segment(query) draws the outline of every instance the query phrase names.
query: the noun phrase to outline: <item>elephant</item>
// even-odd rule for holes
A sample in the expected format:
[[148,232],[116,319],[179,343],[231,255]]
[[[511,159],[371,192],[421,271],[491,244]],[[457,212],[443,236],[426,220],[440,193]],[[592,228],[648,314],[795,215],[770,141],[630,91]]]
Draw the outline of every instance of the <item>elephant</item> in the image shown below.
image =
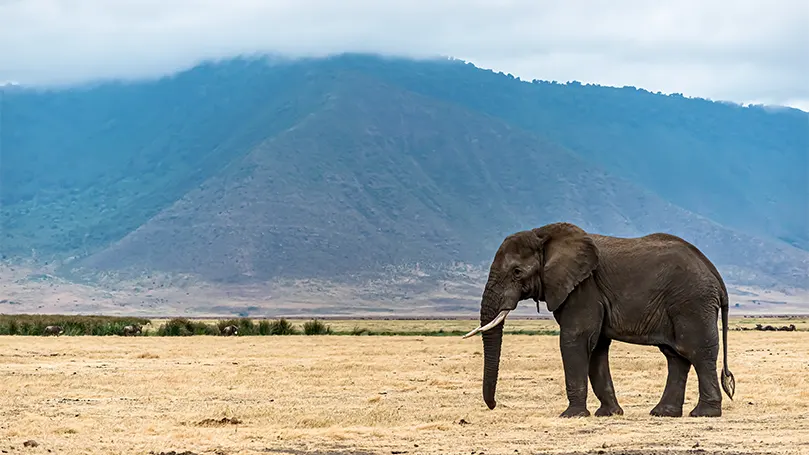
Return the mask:
[[221,329],[221,334],[224,336],[238,335],[238,328],[234,325],[229,325]]
[[693,364],[698,376],[699,400],[689,416],[722,416],[722,398],[717,378],[716,365],[719,347],[717,317],[721,309],[723,349],[722,388],[732,401],[736,382],[727,362],[728,294],[724,281],[716,268],[699,249],[682,238],[666,233],[654,233],[634,238],[609,236],[589,233],[573,223],[557,222],[511,234],[504,239],[494,255],[480,303],[480,326],[462,337],[466,338],[481,332],[484,350],[483,399],[490,411],[496,407],[495,397],[505,318],[522,300],[533,299],[540,311],[540,301],[544,302],[560,327],[559,339],[568,405],[559,417],[586,417],[591,414],[587,408],[588,377],[600,405],[595,416],[623,415],[623,411],[616,398],[609,367],[609,348],[612,340],[658,347],[667,360],[668,376],[660,402],[649,412],[655,416],[681,417],[688,374]]
[[122,329],[123,335],[124,336],[134,336],[137,334],[141,334],[142,332],[142,326],[141,326],[137,324],[136,324],[126,326]]
[[58,336],[64,333],[64,331],[62,327],[57,325],[49,325],[44,328],[43,334],[46,336]]

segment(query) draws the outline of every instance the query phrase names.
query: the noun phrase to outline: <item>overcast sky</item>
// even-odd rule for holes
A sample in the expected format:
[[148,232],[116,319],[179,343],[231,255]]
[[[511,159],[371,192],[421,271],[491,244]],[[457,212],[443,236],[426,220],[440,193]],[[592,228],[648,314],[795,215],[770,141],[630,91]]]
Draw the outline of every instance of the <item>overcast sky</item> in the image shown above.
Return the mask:
[[269,52],[309,56],[348,51],[369,51],[408,56],[449,55],[526,79],[590,82],[616,86],[631,85],[651,90],[732,101],[788,105],[809,109],[809,0],[675,0],[542,1],[538,0],[172,0],[0,0],[0,81],[14,81],[24,84],[64,84],[103,78],[132,78],[156,76],[187,68],[202,59],[234,56],[242,53]]

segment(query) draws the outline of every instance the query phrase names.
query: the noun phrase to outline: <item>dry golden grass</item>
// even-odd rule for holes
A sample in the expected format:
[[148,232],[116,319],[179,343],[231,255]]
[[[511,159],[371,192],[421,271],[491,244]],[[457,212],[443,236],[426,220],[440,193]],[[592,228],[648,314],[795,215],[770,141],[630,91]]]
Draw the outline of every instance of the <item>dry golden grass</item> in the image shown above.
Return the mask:
[[[497,408],[490,412],[481,400],[482,348],[480,338],[311,336],[166,338],[160,337],[0,337],[0,449],[16,453],[102,454],[111,453],[144,454],[152,451],[189,450],[198,453],[253,454],[269,449],[301,449],[358,448],[377,453],[406,450],[408,454],[507,454],[549,451],[633,449],[662,447],[734,450],[748,452],[809,453],[809,332],[735,332],[730,332],[730,367],[736,376],[736,400],[724,399],[724,416],[718,419],[659,419],[647,415],[662,393],[665,377],[665,360],[656,348],[614,342],[611,357],[614,384],[626,415],[612,418],[558,419],[566,404],[558,337],[509,335],[504,340]],[[363,322],[407,324],[455,324],[467,330],[475,321],[345,321],[352,326]],[[684,411],[689,412],[697,400],[696,374],[691,372]],[[553,321],[508,321],[507,326],[542,323],[553,327]],[[23,449],[22,442],[34,438],[41,446]],[[590,411],[595,411],[598,402],[590,392]]]

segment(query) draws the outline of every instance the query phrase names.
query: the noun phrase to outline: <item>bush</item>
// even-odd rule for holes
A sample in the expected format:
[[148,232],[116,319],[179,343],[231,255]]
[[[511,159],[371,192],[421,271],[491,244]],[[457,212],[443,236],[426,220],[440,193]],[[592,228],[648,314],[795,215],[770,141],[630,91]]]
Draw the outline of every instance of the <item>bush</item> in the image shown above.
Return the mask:
[[259,322],[258,327],[258,334],[261,335],[270,335],[272,330],[272,324],[267,320],[263,320]]
[[217,329],[219,334],[226,327],[232,325],[238,327],[238,334],[242,336],[250,335],[254,335],[258,334],[258,327],[251,319],[247,318],[242,318],[238,319],[220,320],[217,324]]
[[355,326],[350,333],[352,335],[358,336],[363,335],[369,335],[372,333],[366,328],[362,328],[358,326]]
[[294,326],[285,319],[283,318],[277,321],[272,321],[269,325],[269,335],[292,335],[298,333]]
[[304,333],[307,335],[324,335],[332,333],[331,328],[320,321],[316,319],[315,320],[304,323]]
[[0,332],[3,332],[9,335],[16,335],[19,333],[19,329],[18,324],[16,320],[12,319],[13,320],[9,320],[4,331],[2,327],[0,327]]
[[175,318],[170,320],[166,323],[160,326],[157,332],[157,336],[180,336],[203,335],[218,335],[219,331],[218,327],[200,322],[191,321],[185,318]]

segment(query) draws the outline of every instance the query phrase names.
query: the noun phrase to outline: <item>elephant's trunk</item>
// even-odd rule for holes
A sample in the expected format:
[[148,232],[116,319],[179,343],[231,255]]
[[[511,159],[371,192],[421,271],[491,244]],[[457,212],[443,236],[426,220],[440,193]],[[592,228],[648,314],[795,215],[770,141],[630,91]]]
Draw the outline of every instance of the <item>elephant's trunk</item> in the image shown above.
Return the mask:
[[484,364],[483,387],[483,399],[489,409],[494,409],[496,405],[495,394],[498,376],[503,332],[503,323],[483,333],[482,335],[484,346]]
[[505,317],[509,310],[503,310],[504,297],[491,278],[483,293],[481,304],[481,326],[490,328],[482,333],[484,349],[483,399],[489,409],[494,409],[496,405],[495,394],[498,377],[504,322]]

